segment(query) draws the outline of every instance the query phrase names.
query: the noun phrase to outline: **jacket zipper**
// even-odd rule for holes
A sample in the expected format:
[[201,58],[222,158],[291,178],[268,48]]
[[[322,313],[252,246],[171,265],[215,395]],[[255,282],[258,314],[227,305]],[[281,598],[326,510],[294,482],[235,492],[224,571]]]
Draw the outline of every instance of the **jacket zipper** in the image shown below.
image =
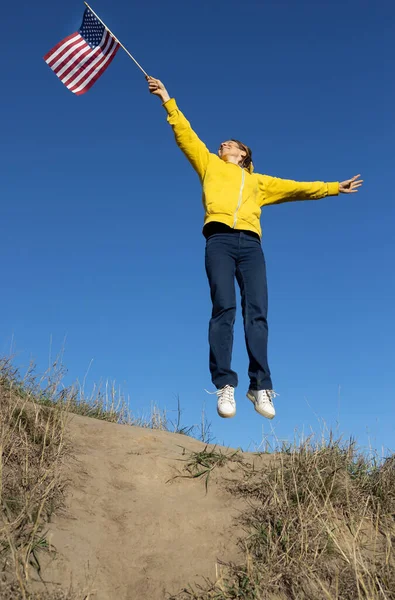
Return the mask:
[[239,194],[239,198],[236,210],[234,214],[234,219],[233,226],[231,227],[235,228],[237,220],[237,214],[239,210],[242,200],[243,191],[244,187],[245,177],[245,172],[243,168],[242,171],[242,179]]

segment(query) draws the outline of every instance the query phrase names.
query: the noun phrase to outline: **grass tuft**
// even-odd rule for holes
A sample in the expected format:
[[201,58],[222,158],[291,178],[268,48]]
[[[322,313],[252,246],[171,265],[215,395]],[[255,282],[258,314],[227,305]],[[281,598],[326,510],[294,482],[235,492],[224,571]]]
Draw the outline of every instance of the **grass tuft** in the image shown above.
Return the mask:
[[214,469],[222,467],[228,462],[237,462],[242,461],[238,450],[231,453],[224,454],[221,450],[217,451],[215,445],[213,449],[209,450],[207,445],[202,451],[192,453],[186,461],[185,469],[189,475],[180,475],[176,477],[195,478],[204,477],[205,481],[206,493],[208,490],[208,486],[209,478]]

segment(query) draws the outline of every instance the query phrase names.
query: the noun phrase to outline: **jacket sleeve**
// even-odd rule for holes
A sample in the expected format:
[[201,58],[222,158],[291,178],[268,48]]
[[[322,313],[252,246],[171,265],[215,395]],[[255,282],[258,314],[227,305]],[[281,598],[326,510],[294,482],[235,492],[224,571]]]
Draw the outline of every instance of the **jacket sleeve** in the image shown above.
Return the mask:
[[328,196],[334,196],[339,194],[339,182],[331,182],[327,183],[318,181],[316,182],[300,182],[282,179],[265,175],[259,175],[260,206],[275,204],[296,200],[310,200],[319,199]]
[[205,144],[199,138],[192,128],[189,122],[177,106],[175,99],[172,98],[163,104],[168,114],[167,119],[168,123],[172,126],[177,144],[188,159],[199,176],[202,181],[207,168],[210,153]]

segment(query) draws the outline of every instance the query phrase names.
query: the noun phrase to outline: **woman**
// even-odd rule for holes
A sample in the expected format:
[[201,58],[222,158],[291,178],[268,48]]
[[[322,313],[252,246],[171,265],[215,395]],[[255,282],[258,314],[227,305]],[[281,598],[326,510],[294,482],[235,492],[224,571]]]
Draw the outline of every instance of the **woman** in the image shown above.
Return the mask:
[[260,214],[262,206],[295,200],[317,199],[342,193],[355,193],[362,184],[359,174],[341,183],[335,182],[296,182],[253,173],[252,153],[249,147],[237,140],[227,140],[220,145],[218,155],[212,154],[198,137],[161,81],[152,77],[147,77],[150,92],[160,98],[168,114],[167,120],[173,129],[176,141],[198,174],[202,185],[205,214],[203,233],[206,238],[206,270],[211,292],[213,308],[209,328],[210,360],[210,371],[218,396],[217,411],[220,416],[226,418],[233,417],[236,412],[234,389],[238,383],[237,375],[231,368],[231,361],[236,304],[234,278],[239,284],[241,295],[246,345],[249,357],[249,372],[250,383],[247,397],[253,402],[256,412],[271,420],[275,415],[273,388],[267,358],[268,327],[267,322],[267,290],[265,261],[261,246]]

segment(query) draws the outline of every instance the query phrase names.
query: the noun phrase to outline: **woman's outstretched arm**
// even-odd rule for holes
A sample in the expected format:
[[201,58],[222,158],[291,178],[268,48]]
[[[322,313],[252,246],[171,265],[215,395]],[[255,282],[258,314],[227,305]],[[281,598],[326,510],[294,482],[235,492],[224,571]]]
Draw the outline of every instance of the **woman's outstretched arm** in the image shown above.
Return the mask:
[[360,178],[359,174],[350,179],[342,182],[323,182],[319,181],[311,182],[301,182],[290,180],[286,180],[266,175],[259,175],[259,184],[261,200],[260,202],[261,206],[265,205],[274,204],[297,200],[310,200],[323,198],[327,196],[333,196],[342,193],[356,193],[363,182]]
[[207,168],[210,153],[205,144],[199,138],[192,128],[189,122],[179,109],[174,98],[170,97],[163,83],[159,80],[152,77],[147,77],[148,84],[150,93],[159,97],[162,101],[164,107],[168,114],[167,120],[173,129],[177,144],[186,156],[199,176],[202,181]]

